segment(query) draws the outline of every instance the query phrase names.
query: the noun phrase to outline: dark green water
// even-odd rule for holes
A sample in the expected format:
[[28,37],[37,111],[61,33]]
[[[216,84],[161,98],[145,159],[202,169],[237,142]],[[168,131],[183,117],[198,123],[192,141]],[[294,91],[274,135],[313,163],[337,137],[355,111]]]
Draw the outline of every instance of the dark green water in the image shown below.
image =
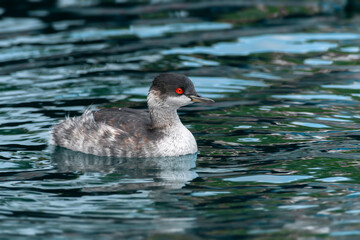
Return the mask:
[[[0,239],[355,239],[360,238],[360,44],[360,31],[358,18],[347,19],[337,14],[338,5],[318,5],[321,1],[305,2],[297,6],[249,6],[241,1],[163,1],[161,5],[144,1],[71,1],[24,1],[20,4],[4,1],[0,2]],[[196,136],[200,151],[199,155],[174,158],[137,160],[104,158],[48,147],[50,127],[66,116],[79,116],[89,105],[93,109],[112,106],[146,108],[146,94],[154,76],[162,72],[178,72],[190,77],[201,95],[215,99],[216,103],[209,105],[194,104],[179,111],[182,121]]]

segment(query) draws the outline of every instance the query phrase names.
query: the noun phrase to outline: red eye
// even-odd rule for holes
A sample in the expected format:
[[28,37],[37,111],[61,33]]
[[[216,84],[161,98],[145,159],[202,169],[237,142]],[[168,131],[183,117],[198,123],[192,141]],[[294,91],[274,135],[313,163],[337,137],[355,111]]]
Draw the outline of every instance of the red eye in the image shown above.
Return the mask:
[[181,94],[183,94],[183,89],[181,88],[177,88],[176,91],[176,93]]

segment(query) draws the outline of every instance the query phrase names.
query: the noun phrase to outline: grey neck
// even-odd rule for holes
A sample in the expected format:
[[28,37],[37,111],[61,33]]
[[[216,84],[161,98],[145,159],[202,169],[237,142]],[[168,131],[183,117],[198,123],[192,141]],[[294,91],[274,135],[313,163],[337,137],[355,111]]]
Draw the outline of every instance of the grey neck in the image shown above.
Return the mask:
[[149,109],[152,126],[154,128],[170,128],[175,125],[182,124],[176,110],[177,109],[152,108]]
[[182,124],[179,117],[177,113],[177,107],[169,105],[165,100],[160,97],[160,93],[158,91],[150,90],[147,99],[152,125],[153,128],[170,128],[175,125]]

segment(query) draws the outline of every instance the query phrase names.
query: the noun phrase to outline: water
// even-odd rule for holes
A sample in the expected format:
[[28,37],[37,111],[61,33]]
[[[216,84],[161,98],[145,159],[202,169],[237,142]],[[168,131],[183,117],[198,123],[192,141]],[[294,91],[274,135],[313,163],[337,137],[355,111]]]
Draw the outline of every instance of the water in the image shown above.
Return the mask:
[[[166,0],[160,5],[146,1],[118,1],[117,5],[106,1],[26,1],[18,5],[0,2],[0,233],[2,239],[274,239],[355,239],[359,237],[360,191],[359,162],[360,141],[360,79],[360,29],[356,19],[335,19],[339,4],[329,1],[320,8],[309,2],[307,8],[288,6],[280,12],[275,4],[265,9],[238,1],[204,2],[181,1],[181,5]],[[122,106],[144,109],[147,91],[152,80],[159,72],[177,72],[189,75],[201,95],[215,99],[215,104],[195,104],[179,110],[182,121],[196,136],[200,152],[196,155],[158,159],[119,159],[98,157],[47,146],[50,127],[66,116],[78,116],[87,108]],[[275,12],[285,14],[284,18],[271,15]]]

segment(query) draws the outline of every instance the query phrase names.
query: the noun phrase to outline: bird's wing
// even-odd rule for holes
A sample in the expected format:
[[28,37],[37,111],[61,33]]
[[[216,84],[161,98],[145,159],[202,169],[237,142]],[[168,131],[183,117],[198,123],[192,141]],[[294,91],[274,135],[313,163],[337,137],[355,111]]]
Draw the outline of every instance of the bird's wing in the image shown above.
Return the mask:
[[114,128],[119,129],[125,132],[131,136],[140,137],[148,132],[151,127],[151,123],[150,116],[148,112],[144,110],[140,110],[125,108],[109,108],[107,109],[102,109],[98,111],[93,113],[96,122],[104,123]]

